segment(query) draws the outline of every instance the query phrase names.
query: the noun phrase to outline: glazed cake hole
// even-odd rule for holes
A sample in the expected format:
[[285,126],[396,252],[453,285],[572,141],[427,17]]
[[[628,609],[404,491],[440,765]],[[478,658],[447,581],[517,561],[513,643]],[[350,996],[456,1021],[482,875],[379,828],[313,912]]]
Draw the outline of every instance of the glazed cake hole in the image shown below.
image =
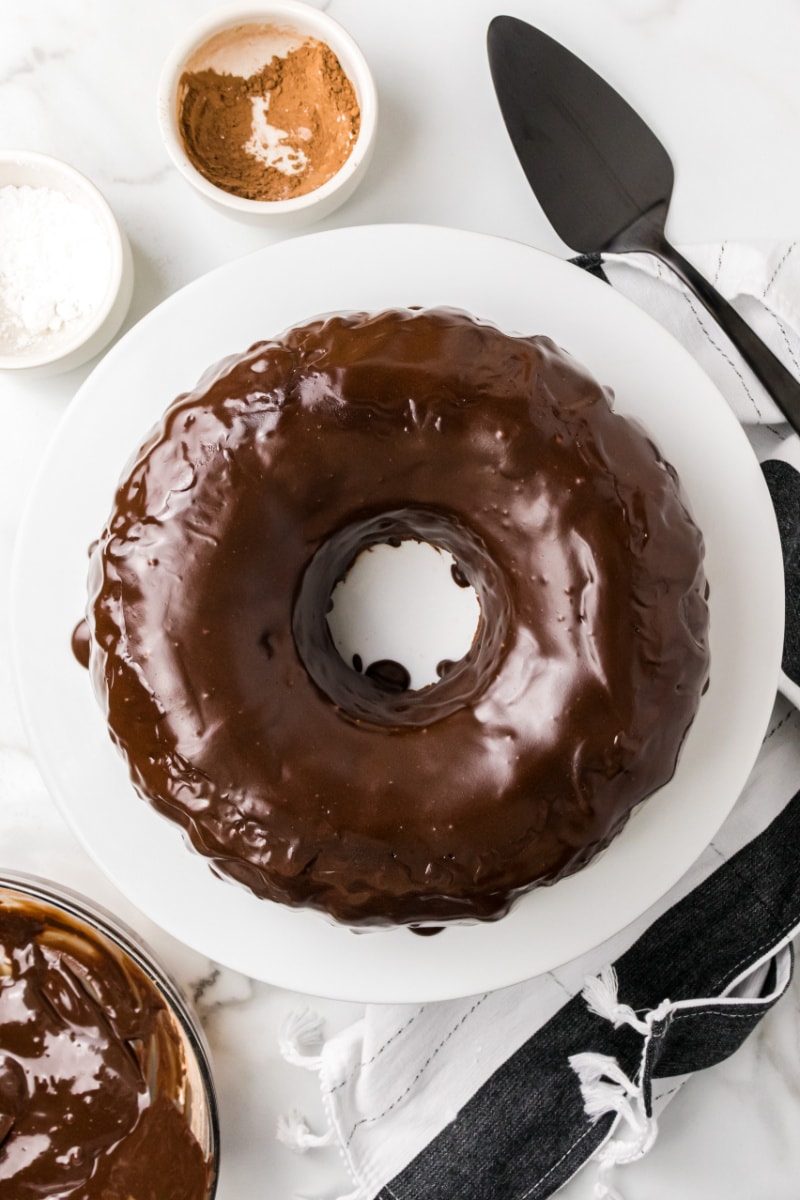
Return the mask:
[[438,682],[469,652],[479,627],[481,608],[477,594],[452,554],[432,544],[418,540],[394,538],[361,551],[331,594],[327,620],[333,643],[341,658],[353,671],[373,679],[385,691],[421,690]]

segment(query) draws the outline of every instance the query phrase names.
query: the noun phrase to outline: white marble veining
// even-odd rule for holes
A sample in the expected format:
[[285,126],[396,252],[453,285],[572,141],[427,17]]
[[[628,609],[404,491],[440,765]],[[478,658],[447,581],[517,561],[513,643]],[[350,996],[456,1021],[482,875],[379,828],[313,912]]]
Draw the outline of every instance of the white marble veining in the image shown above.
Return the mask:
[[[387,221],[429,222],[500,234],[564,254],[528,189],[503,130],[486,66],[485,31],[490,17],[505,10],[538,24],[586,58],[629,98],[664,140],[676,162],[676,184],[669,230],[674,241],[796,236],[800,227],[800,160],[796,153],[800,106],[796,53],[800,38],[800,8],[794,0],[764,0],[756,7],[716,0],[517,0],[504,6],[484,0],[331,0],[323,6],[356,37],[374,70],[381,107],[378,143],[371,171],[354,197],[321,228]],[[126,328],[168,295],[203,272],[280,237],[205,202],[170,168],[154,117],[156,82],[167,51],[186,24],[215,5],[209,0],[140,0],[135,6],[114,0],[3,0],[0,10],[0,147],[35,149],[65,158],[87,174],[107,196],[133,244],[138,279]],[[331,1196],[347,1190],[347,1182],[332,1150],[297,1158],[272,1138],[277,1115],[296,1106],[321,1122],[314,1079],[280,1061],[276,1035],[283,1015],[306,999],[215,970],[138,916],[88,859],[50,800],[29,752],[10,677],[8,582],[12,547],[26,495],[49,437],[90,366],[49,380],[0,377],[3,448],[0,489],[0,866],[33,870],[79,887],[115,909],[149,937],[179,978],[194,988],[212,1048],[220,1098],[224,1153],[220,1200],[288,1200],[296,1194]],[[741,1051],[727,1063],[692,1080],[667,1111],[655,1150],[618,1179],[628,1200],[681,1196],[683,1200],[795,1200],[800,1186],[800,981]],[[359,1006],[314,1001],[334,1031],[357,1017]],[[580,1200],[591,1195],[590,1179],[578,1177],[562,1195]]]

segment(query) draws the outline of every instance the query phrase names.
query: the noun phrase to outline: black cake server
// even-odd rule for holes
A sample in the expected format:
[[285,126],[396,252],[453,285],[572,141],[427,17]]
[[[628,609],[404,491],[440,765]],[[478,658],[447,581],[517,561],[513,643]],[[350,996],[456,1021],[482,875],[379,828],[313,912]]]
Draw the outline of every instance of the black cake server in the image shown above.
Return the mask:
[[659,140],[627,102],[585,63],[552,38],[520,19],[497,15],[489,25],[487,39],[490,68],[501,111],[513,145],[531,187],[559,237],[570,247],[583,254],[617,253],[639,251],[655,255],[671,268],[717,321],[794,429],[800,433],[800,384],[720,293],[665,239],[665,223],[674,181],[672,162]]

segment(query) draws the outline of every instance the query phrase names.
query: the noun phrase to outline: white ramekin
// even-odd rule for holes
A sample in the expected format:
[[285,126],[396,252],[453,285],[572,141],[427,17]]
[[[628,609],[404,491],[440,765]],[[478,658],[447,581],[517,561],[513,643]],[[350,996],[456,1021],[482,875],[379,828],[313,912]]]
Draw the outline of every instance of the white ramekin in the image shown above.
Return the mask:
[[36,375],[55,374],[81,365],[100,352],[117,332],[129,308],[133,286],[133,263],[129,244],[108,203],[93,183],[72,166],[56,158],[26,150],[0,150],[0,187],[9,185],[47,188],[59,192],[88,209],[98,223],[107,243],[109,251],[108,275],[102,301],[91,314],[74,325],[65,336],[39,338],[30,345],[15,351],[0,354],[0,369]]
[[[365,174],[374,146],[378,108],[375,84],[364,56],[352,37],[335,21],[323,12],[298,0],[279,0],[275,3],[226,6],[207,15],[194,24],[174,48],[162,70],[158,91],[158,118],[162,136],[169,155],[180,172],[202,195],[242,216],[249,216],[286,227],[300,227],[328,215],[348,198]],[[244,25],[262,25],[315,38],[327,44],[336,55],[353,86],[360,109],[360,127],[358,136],[346,161],[335,175],[315,190],[293,198],[275,201],[250,199],[235,195],[216,186],[194,167],[186,152],[178,125],[178,85],[187,62],[204,43],[225,30]]]

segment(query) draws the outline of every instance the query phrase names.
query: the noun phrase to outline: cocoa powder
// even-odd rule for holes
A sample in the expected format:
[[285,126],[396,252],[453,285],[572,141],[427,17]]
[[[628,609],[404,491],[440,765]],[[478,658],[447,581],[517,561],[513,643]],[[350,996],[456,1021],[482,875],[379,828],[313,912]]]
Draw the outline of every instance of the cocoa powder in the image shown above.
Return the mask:
[[315,39],[309,39],[282,56],[274,55],[259,71],[246,77],[209,68],[185,71],[179,84],[179,127],[188,157],[196,168],[212,183],[226,191],[249,199],[275,201],[303,195],[321,186],[341,168],[352,149],[360,128],[360,111],[353,87],[331,47]]

